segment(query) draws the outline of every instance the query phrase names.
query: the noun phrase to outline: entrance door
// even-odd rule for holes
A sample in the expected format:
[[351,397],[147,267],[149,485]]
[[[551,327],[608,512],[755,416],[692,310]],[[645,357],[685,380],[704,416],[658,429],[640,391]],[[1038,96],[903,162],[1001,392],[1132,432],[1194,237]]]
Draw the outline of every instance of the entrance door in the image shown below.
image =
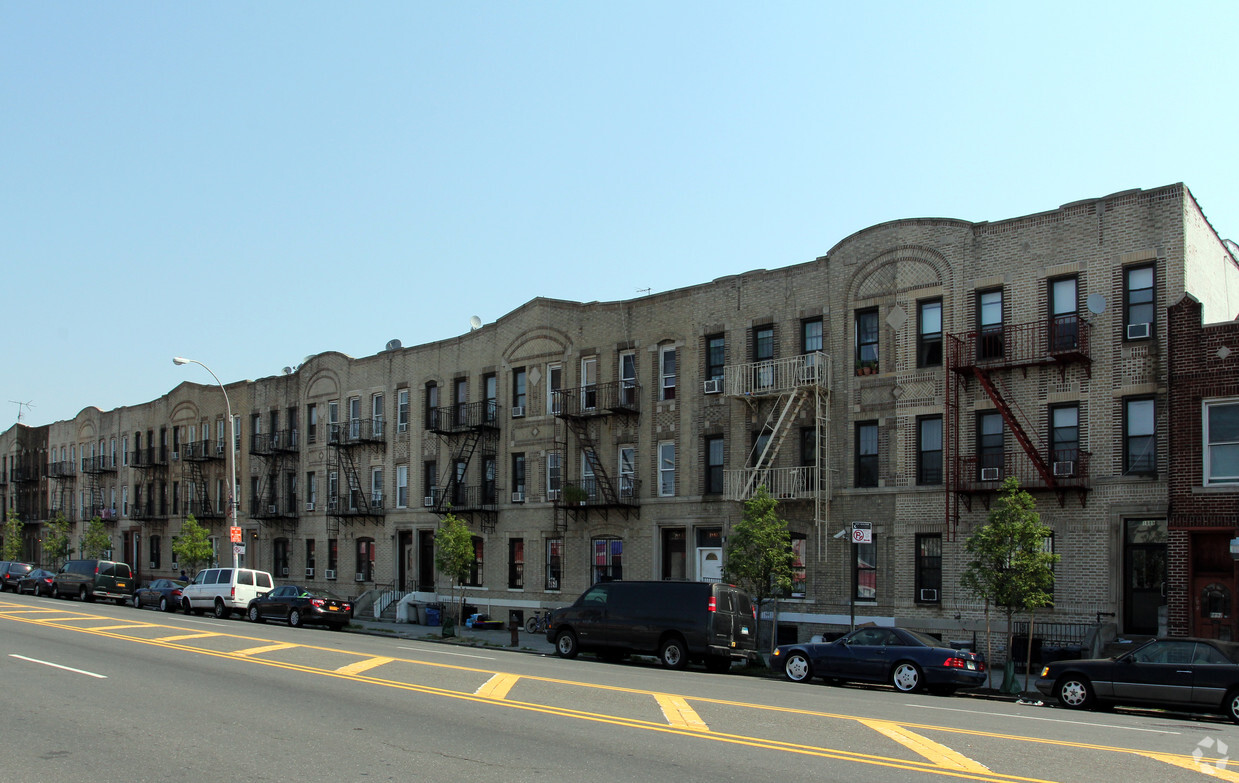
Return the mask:
[[402,592],[407,591],[413,555],[412,531],[404,530],[398,532],[397,556],[398,560],[397,569],[397,585],[396,589]]
[[722,548],[698,548],[697,553],[698,562],[697,566],[698,580],[704,582],[712,582],[721,581],[723,576],[722,561]]
[[143,570],[140,560],[140,535],[139,531],[133,530],[123,532],[123,542],[122,555],[121,559],[130,564],[135,582],[138,581]]
[[1167,524],[1165,519],[1151,520],[1125,520],[1124,633],[1158,635],[1165,622],[1165,589],[1167,546]]
[[418,592],[434,592],[435,588],[434,555],[434,530],[418,530],[418,563],[416,579]]

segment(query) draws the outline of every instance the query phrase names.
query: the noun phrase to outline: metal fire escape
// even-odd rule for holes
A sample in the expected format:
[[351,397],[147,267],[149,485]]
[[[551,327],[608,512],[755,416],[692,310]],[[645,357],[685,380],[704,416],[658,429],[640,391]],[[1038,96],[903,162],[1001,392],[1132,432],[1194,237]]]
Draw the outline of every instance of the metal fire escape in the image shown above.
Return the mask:
[[[482,532],[493,532],[497,524],[499,488],[494,474],[499,430],[497,400],[490,399],[472,403],[460,402],[430,410],[426,423],[426,429],[438,436],[451,458],[438,485],[439,489],[431,498],[431,510],[441,516],[451,513],[477,521]],[[468,484],[466,480],[470,463],[480,448],[489,475],[483,475],[479,484]]]
[[[294,484],[287,489],[281,502],[279,483],[281,478],[291,473],[295,479],[299,465],[300,446],[298,430],[294,428],[268,433],[258,433],[251,436],[250,453],[258,471],[258,491],[251,499],[250,516],[264,527],[279,528],[281,532],[290,533],[296,530],[300,515]],[[352,462],[353,456],[350,451],[344,458],[356,470]],[[373,420],[379,422],[378,428],[381,439],[382,420]],[[373,422],[367,422],[374,431]]]
[[[1075,447],[1068,453],[1054,453],[1019,404],[1020,393],[1013,391],[1013,372],[1021,372],[1020,382],[1028,378],[1029,368],[1057,368],[1062,379],[1070,365],[1080,365],[1091,374],[1090,325],[1074,314],[1045,321],[1008,325],[957,335],[947,335],[946,430],[944,453],[948,536],[953,540],[958,526],[961,501],[969,509],[975,495],[987,506],[1007,476],[1018,477],[1022,489],[1055,491],[1061,506],[1068,491],[1075,491],[1082,505],[1089,490],[1089,452]],[[1001,462],[983,457],[977,448],[961,447],[964,409],[972,380],[1001,416],[1006,429],[1020,448],[1018,452],[1002,454]]]
[[107,524],[115,524],[117,515],[106,502],[104,476],[116,474],[117,470],[111,456],[82,457],[81,471],[84,477],[84,489],[87,493],[88,500],[83,521],[88,521],[97,516]]
[[169,462],[167,446],[153,446],[153,433],[148,431],[147,439],[151,445],[144,447],[138,445],[130,454],[129,467],[134,468],[139,479],[136,485],[145,489],[141,496],[135,498],[129,514],[130,519],[141,524],[147,528],[165,527],[169,517],[167,490],[167,479]]
[[74,501],[76,473],[76,468],[72,461],[66,460],[49,463],[46,474],[51,483],[51,504],[50,513],[53,518],[58,514],[63,515],[64,519],[71,523],[76,521],[76,517]]
[[[184,501],[186,515],[192,513],[200,523],[208,524],[222,521],[225,517],[226,487],[223,492],[224,497],[212,496],[212,478],[218,482],[226,480],[226,440],[204,440],[183,444],[180,454],[183,480],[186,487],[186,495]],[[209,474],[205,468],[209,465],[213,467]],[[215,466],[221,468],[216,476]]]
[[[724,496],[729,500],[745,502],[763,485],[779,502],[798,501],[813,502],[813,522],[819,526],[826,522],[830,474],[824,463],[829,452],[828,441],[830,370],[829,357],[820,351],[784,359],[729,365],[724,368],[723,392],[731,398],[743,401],[756,419],[762,422],[746,468],[724,470]],[[789,460],[778,458],[789,434],[800,431],[801,412],[811,409],[814,434],[813,464],[788,465]]]
[[368,522],[378,525],[385,524],[385,499],[381,488],[372,487],[366,492],[361,469],[370,465],[372,455],[381,455],[386,449],[385,418],[374,417],[368,419],[354,418],[346,423],[328,424],[328,444],[332,451],[332,466],[341,484],[333,495],[329,486],[327,510],[329,537],[338,537],[340,525],[364,524]]
[[554,390],[552,403],[555,416],[562,420],[576,439],[582,458],[582,476],[580,482],[565,482],[558,496],[554,498],[556,531],[561,533],[566,529],[568,520],[581,521],[594,509],[606,520],[611,509],[617,510],[626,519],[640,515],[640,481],[633,472],[626,471],[621,464],[618,484],[612,478],[599,454],[598,443],[605,441],[604,429],[634,425],[640,414],[641,387],[634,379],[598,384],[589,384],[576,388]]

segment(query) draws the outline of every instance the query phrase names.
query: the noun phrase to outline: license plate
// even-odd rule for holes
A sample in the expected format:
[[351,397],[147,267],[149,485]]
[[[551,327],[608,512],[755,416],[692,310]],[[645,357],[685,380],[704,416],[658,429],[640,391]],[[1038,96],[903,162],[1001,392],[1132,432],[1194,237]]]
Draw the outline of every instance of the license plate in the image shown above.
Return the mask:
[[328,609],[330,611],[338,611],[338,607],[334,606],[329,606]]
[[968,661],[967,664],[967,668],[970,670],[975,670],[976,668],[976,663],[972,661]]
[[117,582],[118,589],[119,588],[124,588],[126,587],[126,583],[124,582]]

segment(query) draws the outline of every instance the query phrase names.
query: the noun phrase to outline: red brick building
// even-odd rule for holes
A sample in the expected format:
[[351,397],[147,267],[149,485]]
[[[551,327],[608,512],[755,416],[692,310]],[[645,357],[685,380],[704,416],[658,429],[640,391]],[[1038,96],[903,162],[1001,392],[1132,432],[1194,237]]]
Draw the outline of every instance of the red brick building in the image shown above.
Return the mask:
[[1168,355],[1170,438],[1168,549],[1166,582],[1169,634],[1239,639],[1235,601],[1239,592],[1235,560],[1230,553],[1229,541],[1239,535],[1239,321],[1202,325],[1202,304],[1189,294],[1168,309],[1169,349]]

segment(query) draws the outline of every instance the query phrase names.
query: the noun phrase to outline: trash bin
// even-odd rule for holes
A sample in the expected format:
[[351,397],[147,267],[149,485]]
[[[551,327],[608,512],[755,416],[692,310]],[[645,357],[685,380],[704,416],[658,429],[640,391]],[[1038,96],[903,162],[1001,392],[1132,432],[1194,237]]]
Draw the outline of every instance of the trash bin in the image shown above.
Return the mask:
[[440,611],[438,608],[427,606],[424,611],[425,613],[425,624],[428,626],[440,626]]

